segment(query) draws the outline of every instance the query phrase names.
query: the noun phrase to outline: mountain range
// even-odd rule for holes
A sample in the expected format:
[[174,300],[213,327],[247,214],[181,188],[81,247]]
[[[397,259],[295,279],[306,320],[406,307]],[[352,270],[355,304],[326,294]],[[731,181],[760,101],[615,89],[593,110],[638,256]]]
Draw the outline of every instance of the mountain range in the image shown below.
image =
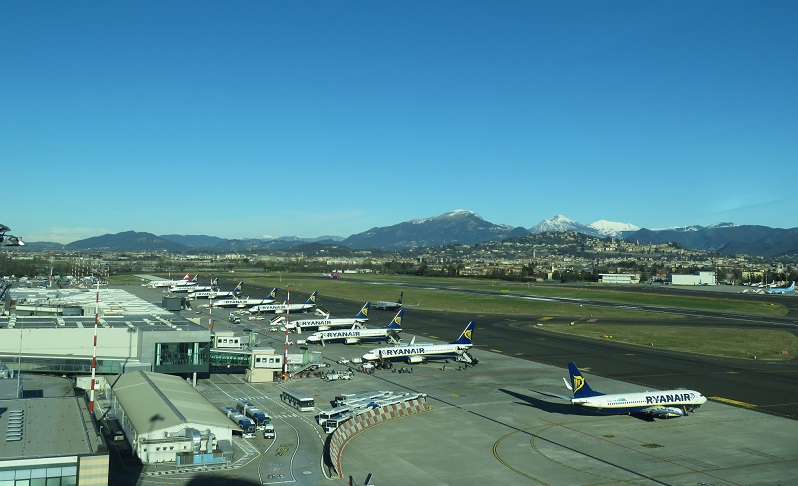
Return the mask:
[[516,227],[488,222],[472,211],[456,210],[433,217],[408,221],[385,227],[375,227],[363,232],[346,237],[326,236],[316,238],[282,237],[267,236],[248,239],[227,239],[205,235],[160,235],[131,231],[94,237],[62,245],[56,243],[30,242],[27,248],[31,250],[49,249],[121,251],[133,252],[148,251],[186,252],[199,251],[234,252],[294,249],[308,245],[307,250],[321,246],[334,246],[344,251],[366,249],[390,251],[433,247],[451,244],[471,245],[489,241],[497,241],[539,233],[559,233],[572,231],[596,237],[621,238],[643,244],[674,242],[688,249],[711,251],[727,254],[744,254],[767,257],[798,253],[798,228],[781,229],[755,225],[736,225],[732,223],[719,223],[706,227],[696,226],[662,229],[645,229],[632,224],[601,220],[585,225],[559,215],[528,228]]

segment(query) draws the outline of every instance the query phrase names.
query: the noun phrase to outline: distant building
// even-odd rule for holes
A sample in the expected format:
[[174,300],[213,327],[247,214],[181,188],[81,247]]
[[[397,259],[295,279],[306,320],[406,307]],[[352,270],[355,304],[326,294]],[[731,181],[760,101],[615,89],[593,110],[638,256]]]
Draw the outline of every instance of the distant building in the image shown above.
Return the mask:
[[639,283],[640,279],[639,274],[599,274],[599,282],[603,283],[612,284],[635,284]]
[[699,271],[689,275],[669,274],[669,280],[670,284],[675,285],[717,285],[716,273],[712,271]]

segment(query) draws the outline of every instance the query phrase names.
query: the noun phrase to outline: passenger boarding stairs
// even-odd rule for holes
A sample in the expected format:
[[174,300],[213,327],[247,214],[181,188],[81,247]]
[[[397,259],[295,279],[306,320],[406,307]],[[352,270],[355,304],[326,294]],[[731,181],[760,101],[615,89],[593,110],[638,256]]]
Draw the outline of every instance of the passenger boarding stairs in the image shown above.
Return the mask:
[[476,365],[478,362],[478,360],[469,354],[468,351],[463,351],[462,353],[457,356],[456,361],[458,362],[462,362],[467,364]]

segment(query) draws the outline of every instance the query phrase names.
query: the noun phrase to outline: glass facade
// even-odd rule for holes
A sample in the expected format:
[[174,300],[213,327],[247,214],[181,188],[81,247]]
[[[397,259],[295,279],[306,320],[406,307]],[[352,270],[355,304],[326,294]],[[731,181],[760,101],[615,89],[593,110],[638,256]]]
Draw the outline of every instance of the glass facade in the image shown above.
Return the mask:
[[48,465],[38,467],[34,466],[30,466],[14,468],[0,468],[0,486],[75,486],[77,483],[77,465]]
[[[22,372],[69,374],[87,374],[91,373],[91,365],[92,361],[91,357],[82,358],[45,357],[0,357],[0,360],[13,365],[14,369],[18,366]],[[100,374],[118,374],[121,372],[123,361],[114,359],[99,359],[98,357],[96,372]]]
[[179,343],[156,343],[155,348],[155,362],[153,371],[167,373],[191,372],[200,371],[208,371],[209,367],[209,358],[210,344],[207,342],[181,342]]

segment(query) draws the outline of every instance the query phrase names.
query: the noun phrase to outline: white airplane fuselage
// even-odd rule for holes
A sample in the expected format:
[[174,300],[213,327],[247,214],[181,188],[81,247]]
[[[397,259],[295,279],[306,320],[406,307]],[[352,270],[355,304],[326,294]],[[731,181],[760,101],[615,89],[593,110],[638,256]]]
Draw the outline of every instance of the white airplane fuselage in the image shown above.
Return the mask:
[[363,359],[367,361],[373,361],[381,359],[391,361],[414,361],[414,357],[422,360],[437,359],[455,359],[473,346],[469,344],[408,344],[391,347],[378,348],[370,351],[363,356]]
[[230,298],[212,302],[214,307],[231,308],[243,308],[264,305],[275,301],[271,298],[263,299],[255,299],[245,298],[241,299],[235,298]]
[[589,408],[598,413],[605,414],[615,414],[648,413],[662,418],[684,416],[687,411],[691,411],[699,407],[706,402],[706,397],[694,390],[676,390],[654,391],[601,395],[571,399],[573,405]]
[[353,318],[331,318],[327,319],[306,319],[291,321],[285,326],[290,330],[293,330],[298,328],[303,330],[307,329],[311,330],[316,329],[316,330],[325,331],[329,329],[336,328],[347,327],[351,328],[354,324],[366,322],[366,319],[361,320]]
[[265,303],[260,305],[256,305],[250,309],[251,314],[260,312],[267,313],[283,314],[289,312],[297,312],[297,313],[312,309],[317,306],[309,304],[283,304]]
[[384,329],[343,329],[341,330],[336,330],[320,331],[308,336],[307,341],[315,343],[322,342],[343,342],[349,344],[354,344],[366,341],[381,341],[388,340],[389,335],[395,334],[398,330]]

